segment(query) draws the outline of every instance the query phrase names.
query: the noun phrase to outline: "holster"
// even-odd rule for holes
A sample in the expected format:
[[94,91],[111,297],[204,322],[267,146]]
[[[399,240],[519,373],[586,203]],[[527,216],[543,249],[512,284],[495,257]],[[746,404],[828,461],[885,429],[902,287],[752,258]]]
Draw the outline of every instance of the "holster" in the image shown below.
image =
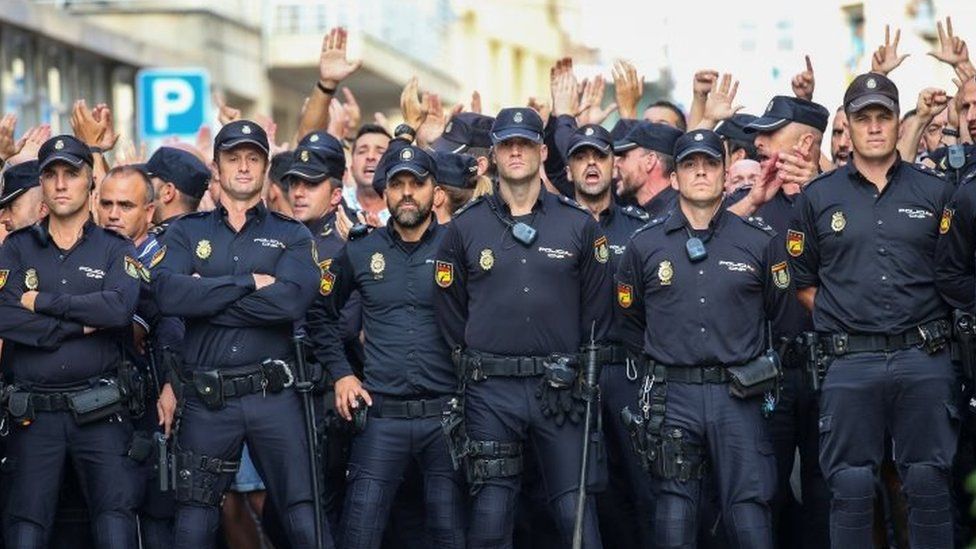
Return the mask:
[[9,394],[6,405],[7,412],[11,421],[22,426],[26,426],[33,422],[36,417],[35,411],[31,401],[29,392],[14,391]]
[[466,437],[464,427],[463,401],[461,396],[456,396],[447,403],[441,417],[441,426],[447,441],[449,452],[454,470],[459,470],[460,467],[466,454]]
[[829,354],[824,347],[824,342],[816,332],[805,332],[798,336],[800,343],[805,351],[805,359],[804,363],[810,386],[813,391],[819,391],[832,359],[832,355]]
[[365,400],[361,397],[357,397],[357,406],[352,411],[352,428],[354,434],[362,433],[366,428],[369,410]]
[[971,382],[976,378],[976,322],[973,315],[956,309],[953,313],[954,343],[956,357],[961,367],[961,375]]
[[759,396],[776,390],[781,372],[779,357],[775,351],[769,350],[766,353],[744,364],[736,366],[728,366],[727,370],[731,379],[729,383],[729,394],[737,398],[747,399]]
[[686,440],[682,431],[676,428],[671,428],[662,433],[660,440],[660,457],[652,462],[652,473],[662,479],[686,482],[690,480],[703,478],[705,472],[706,460],[703,446]]
[[130,361],[124,360],[121,364],[118,370],[118,380],[119,386],[128,404],[128,410],[131,417],[136,418],[140,418],[145,413],[147,389],[145,378],[138,368]]
[[223,408],[225,404],[223,393],[223,387],[222,376],[219,370],[207,370],[205,371],[194,371],[192,374],[192,384],[197,394],[206,406],[210,409],[215,410],[219,410]]
[[287,363],[281,360],[267,359],[261,363],[261,370],[267,384],[266,388],[270,392],[277,393],[288,387],[292,386],[295,380],[294,375]]
[[87,390],[67,394],[68,405],[77,424],[82,425],[92,423],[113,415],[120,414],[123,410],[125,402],[121,389],[117,382],[112,382],[99,385]]

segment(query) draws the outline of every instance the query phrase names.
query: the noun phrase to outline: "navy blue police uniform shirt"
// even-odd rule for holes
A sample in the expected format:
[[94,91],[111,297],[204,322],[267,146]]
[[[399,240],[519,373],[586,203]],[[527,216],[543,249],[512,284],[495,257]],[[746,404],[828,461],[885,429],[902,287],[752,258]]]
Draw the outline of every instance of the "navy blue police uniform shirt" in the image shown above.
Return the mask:
[[[151,284],[144,284],[150,300],[140,299],[139,309],[152,311],[152,318],[148,319],[152,326],[149,334],[152,340],[156,354],[157,367],[163,368],[163,351],[167,350],[181,357],[185,332],[185,326],[182,318],[171,316],[164,316],[159,312],[158,301],[152,293]],[[148,271],[151,280],[152,272],[165,255],[165,240],[166,232],[170,225],[182,216],[173,216],[152,227],[149,232],[151,238],[155,238],[156,246],[150,253],[142,254],[142,262]],[[169,372],[159,372],[160,379]]]
[[941,295],[953,307],[971,313],[976,312],[976,236],[976,185],[971,177],[961,183],[944,209],[940,220],[939,237],[936,249],[936,281]]
[[[781,248],[785,247],[785,239],[794,217],[797,213],[796,206],[798,195],[788,195],[781,190],[755,211],[753,217],[763,223],[767,224],[776,231],[776,238]],[[804,332],[813,331],[812,315],[795,296],[795,287],[792,287],[793,298],[788,300],[779,317],[772,319],[772,327],[773,335],[776,339],[783,338],[792,339]],[[749,187],[732,192],[727,199],[726,204],[732,205],[737,203],[749,193]]]
[[[339,235],[335,226],[336,212],[334,211],[308,225],[312,235],[317,254],[320,269],[326,269],[331,262],[339,253],[346,243]],[[354,292],[347,301],[342,310],[342,324],[344,328],[342,336],[349,354],[356,356],[356,360],[362,362],[362,349],[359,340],[359,335],[362,329],[362,315],[361,302],[358,292]]]
[[651,220],[650,216],[640,208],[630,205],[624,207],[612,201],[610,207],[599,213],[599,226],[607,238],[610,252],[610,272],[611,276],[616,270],[629,241],[635,232]]
[[[131,326],[139,295],[141,266],[135,258],[135,248],[129,240],[90,221],[85,224],[79,241],[69,250],[60,250],[48,234],[47,219],[39,223],[11,233],[0,250],[0,335],[4,341],[3,370],[20,383],[30,385],[75,383],[114,371],[121,360],[119,342],[121,337],[131,337]],[[19,301],[24,292],[33,289],[38,290],[34,313],[23,307]],[[93,334],[83,335],[85,325],[97,329]]]
[[510,216],[510,208],[499,198],[497,188],[494,194],[477,200],[458,211],[448,228],[437,256],[434,278],[439,287],[434,296],[437,318],[450,345],[504,356],[544,356],[554,352],[573,353],[594,334],[598,343],[606,338],[612,315],[611,290],[612,278],[608,270],[610,254],[607,238],[590,214],[573,201],[561,196],[541,191],[531,214],[514,219],[528,224],[539,232],[536,239],[529,248],[515,241],[510,230],[498,219],[491,206],[504,216]]
[[941,215],[953,188],[937,177],[906,162],[897,161],[887,173],[887,184],[882,193],[857,170],[853,162],[817,178],[807,185],[796,206],[798,212],[785,239],[797,288],[817,287],[813,316],[816,329],[822,332],[873,333],[895,334],[947,315],[947,306],[938,293],[935,282],[935,253]]
[[762,353],[766,349],[765,320],[776,317],[790,296],[791,278],[785,252],[773,244],[774,230],[756,220],[745,220],[721,208],[713,218],[707,231],[692,231],[705,242],[707,258],[693,263],[685,250],[691,228],[679,207],[667,217],[654,220],[635,234],[626,251],[616,275],[616,308],[644,333],[643,352],[656,361],[673,366],[731,365],[748,361]]
[[369,235],[348,242],[322,274],[320,296],[309,311],[308,321],[316,356],[328,368],[334,380],[353,373],[339,342],[341,330],[341,311],[352,293],[358,291],[361,297],[365,340],[365,387],[382,395],[405,397],[444,394],[456,391],[457,382],[450,350],[439,329],[433,305],[435,256],[446,229],[433,221],[417,243],[404,243],[391,224],[373,230]]
[[[163,315],[183,317],[186,327],[183,358],[188,369],[208,369],[252,365],[269,358],[289,358],[293,356],[291,339],[295,322],[303,318],[315,295],[321,273],[312,252],[312,238],[307,228],[296,220],[268,210],[262,202],[247,211],[245,223],[237,233],[228,223],[226,210],[219,205],[213,211],[189,214],[172,223],[165,235],[165,251],[151,275],[153,292]],[[275,276],[275,283],[256,291],[252,272]]]

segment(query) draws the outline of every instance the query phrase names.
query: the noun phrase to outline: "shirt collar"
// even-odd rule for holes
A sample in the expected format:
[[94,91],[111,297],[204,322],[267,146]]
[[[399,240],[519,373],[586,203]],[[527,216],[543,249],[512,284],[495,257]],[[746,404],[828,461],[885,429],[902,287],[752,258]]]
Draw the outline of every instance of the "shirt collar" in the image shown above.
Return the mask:
[[[492,200],[495,205],[503,212],[511,216],[511,210],[508,204],[503,200],[499,191],[499,185],[496,179],[493,186],[493,192],[488,198],[488,200]],[[545,187],[540,184],[540,191],[536,201],[532,207],[532,212],[537,210],[544,214],[546,211],[546,204],[549,193]]]
[[[675,207],[670,213],[664,224],[665,233],[669,233],[686,227],[690,230],[692,229],[680,207]],[[724,225],[724,221],[727,215],[735,215],[733,214],[727,214],[724,203],[719,208],[709,223],[708,232],[715,234]]]
[[[404,241],[400,235],[393,227],[394,223],[392,220],[385,225],[386,236],[391,246],[398,246],[403,248]],[[426,242],[430,239],[437,229],[438,225],[436,218],[432,211],[430,215],[431,221],[425,231],[421,236],[420,240],[411,244],[422,244]]]
[[[849,162],[844,167],[850,179],[864,183],[873,184],[859,171],[855,165],[854,158],[851,158]],[[892,181],[900,172],[901,168],[904,163],[899,156],[888,170],[886,174],[887,181]]]
[[[46,216],[34,225],[32,230],[36,238],[41,245],[45,247],[53,241],[50,235],[49,228],[50,217]],[[91,232],[96,226],[90,216],[83,225],[81,237],[76,245],[86,239]]]

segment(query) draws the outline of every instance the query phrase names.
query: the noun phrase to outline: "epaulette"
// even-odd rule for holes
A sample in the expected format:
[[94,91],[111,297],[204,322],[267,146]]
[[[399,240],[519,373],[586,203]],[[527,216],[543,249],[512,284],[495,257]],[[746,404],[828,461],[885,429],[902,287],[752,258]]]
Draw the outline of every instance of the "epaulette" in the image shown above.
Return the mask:
[[907,163],[915,170],[920,173],[934,177],[944,181],[944,175],[931,168],[927,166],[913,163]]
[[154,225],[148,230],[148,234],[158,238],[163,235],[168,228],[169,223],[164,224]]
[[452,218],[455,218],[467,211],[484,200],[486,195],[482,195],[475,198],[463,205],[459,208],[452,214]]
[[190,212],[181,216],[175,221],[179,221],[185,219],[200,218],[205,217],[213,213],[213,210],[206,210],[200,211]]
[[556,194],[557,197],[561,203],[579,210],[589,215],[591,213],[587,209],[574,200],[561,194]]
[[270,210],[270,213],[279,218],[283,220],[299,224],[303,224],[301,222],[294,218],[278,211]]
[[671,211],[666,214],[649,220],[646,224],[639,228],[634,231],[632,238],[641,232],[662,224],[671,216]]
[[637,208],[632,205],[628,205],[628,206],[621,208],[622,212],[629,217],[637,219],[646,223],[646,222],[650,221],[650,217],[648,213],[641,208]]
[[821,173],[809,181],[803,188],[808,188],[812,184],[816,182],[820,181],[834,174],[836,168]]
[[748,225],[752,226],[761,230],[772,236],[776,235],[775,231],[769,224],[765,223],[761,217],[751,216],[739,218]]

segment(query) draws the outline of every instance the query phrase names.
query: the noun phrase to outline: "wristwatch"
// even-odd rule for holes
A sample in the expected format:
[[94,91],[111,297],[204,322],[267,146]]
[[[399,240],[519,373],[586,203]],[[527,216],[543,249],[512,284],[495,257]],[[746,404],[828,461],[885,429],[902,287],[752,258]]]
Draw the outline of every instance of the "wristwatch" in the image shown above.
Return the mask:
[[946,126],[941,129],[942,135],[957,138],[961,135],[957,129]]
[[403,139],[408,142],[412,142],[416,137],[416,130],[410,126],[406,124],[399,124],[394,131],[394,137],[399,139]]

